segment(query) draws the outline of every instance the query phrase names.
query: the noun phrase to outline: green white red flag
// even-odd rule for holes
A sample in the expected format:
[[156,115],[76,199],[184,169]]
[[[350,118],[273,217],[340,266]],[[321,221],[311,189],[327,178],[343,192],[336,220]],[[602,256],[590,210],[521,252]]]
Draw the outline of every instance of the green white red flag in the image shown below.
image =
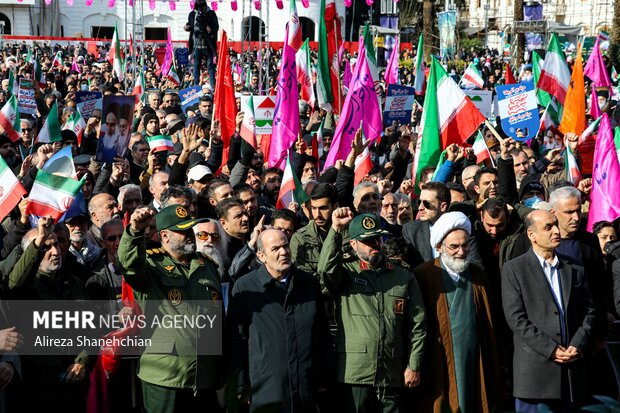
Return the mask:
[[82,116],[80,112],[79,107],[76,107],[76,109],[65,123],[62,128],[62,130],[71,130],[75,133],[77,137],[78,147],[81,146],[81,142],[84,131],[86,127],[86,123]]
[[286,209],[293,202],[301,205],[307,201],[308,197],[293,170],[291,160],[290,149],[286,159],[286,162],[282,182],[277,201],[276,206],[277,209]]
[[39,61],[36,58],[34,65],[34,78],[39,88],[43,89],[47,86],[47,82],[41,66]]
[[480,72],[474,64],[475,63],[470,63],[468,67],[464,73],[460,81],[460,85],[466,88],[466,89],[471,88],[477,88],[482,89],[484,85],[484,81]]
[[487,159],[491,159],[491,155],[487,145],[481,132],[479,130],[473,145],[474,154],[476,155],[476,163],[478,164],[482,163]]
[[34,183],[30,192],[26,209],[26,213],[41,217],[44,216],[51,216],[57,222],[70,207],[77,194],[83,186],[85,176],[81,181],[57,175],[51,174],[43,170],[38,170]]
[[423,34],[420,34],[417,50],[416,60],[415,67],[415,82],[414,87],[416,95],[424,95],[426,88],[426,83],[425,68],[423,56]]
[[37,137],[36,142],[45,143],[50,143],[57,142],[61,141],[61,131],[60,124],[58,118],[58,113],[57,104],[55,101]]
[[174,58],[171,66],[166,77],[168,81],[172,82],[174,85],[179,86],[181,82],[175,67]]
[[582,178],[582,176],[577,163],[576,159],[569,146],[567,146],[564,155],[565,170],[566,178],[571,184],[576,185]]
[[133,90],[132,91],[132,95],[135,96],[135,102],[136,104],[145,99],[144,91],[145,85],[144,74],[142,70],[140,70],[138,75],[136,78]]
[[568,67],[566,63],[566,58],[562,50],[558,38],[554,32],[550,41],[538,81],[537,87],[547,92],[554,97],[563,105],[565,100],[568,87],[571,79],[571,75]]
[[174,151],[174,145],[171,137],[167,135],[157,135],[150,137],[146,137],[146,140],[151,150],[155,150],[155,152],[166,151]]
[[25,189],[8,166],[2,157],[0,157],[0,221],[2,221],[15,207],[20,201],[23,196],[27,194]]
[[242,98],[242,111],[244,115],[240,131],[240,136],[251,146],[256,150],[258,147],[256,133],[255,112],[253,100],[253,96],[251,94],[245,102]]
[[118,33],[117,26],[115,23],[115,28],[111,45],[107,58],[108,62],[112,65],[113,71],[119,81],[123,81],[125,77],[124,74],[124,65],[122,56],[122,52],[119,38]]
[[301,99],[304,100],[314,107],[316,100],[312,79],[311,61],[310,56],[309,40],[307,38],[302,46],[296,54],[296,66],[297,80],[301,87]]
[[0,112],[0,126],[5,132],[13,142],[20,140],[21,127],[20,118],[17,99],[15,95],[12,95]]
[[63,52],[59,51],[55,54],[53,61],[52,62],[52,67],[62,67],[63,65],[62,57],[62,53]]

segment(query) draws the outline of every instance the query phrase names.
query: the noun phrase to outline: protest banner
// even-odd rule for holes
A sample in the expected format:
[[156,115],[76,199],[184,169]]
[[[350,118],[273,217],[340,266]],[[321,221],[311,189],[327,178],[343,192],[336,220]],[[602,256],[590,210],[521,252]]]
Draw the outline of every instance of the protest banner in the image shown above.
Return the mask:
[[125,155],[128,149],[128,145],[131,134],[131,125],[134,114],[135,104],[135,100],[134,96],[124,96],[108,95],[103,100],[103,113],[100,130],[100,137],[97,143],[96,161],[109,163],[113,162],[115,156],[121,157]]
[[482,114],[487,119],[491,117],[491,109],[493,101],[492,98],[492,91],[480,90],[462,89],[463,91],[470,99]]
[[32,83],[30,80],[22,79],[20,81],[18,92],[18,109],[19,113],[28,114],[34,115],[37,110],[37,106],[35,98],[35,91]]
[[391,84],[388,86],[383,117],[383,122],[385,126],[390,126],[393,121],[397,121],[401,124],[407,124],[411,122],[411,117],[414,105],[415,95],[415,88]]
[[508,135],[518,141],[526,141],[536,136],[539,128],[539,116],[535,90],[533,82],[523,82],[515,84],[496,86],[499,114],[501,121],[502,130]]
[[188,111],[197,112],[198,110],[199,102],[202,96],[203,96],[202,87],[198,85],[189,88],[183,89],[179,91],[179,96],[183,113],[188,117]]
[[87,121],[91,117],[94,110],[97,109],[102,109],[102,93],[97,91],[78,91],[75,98],[77,106],[83,119]]

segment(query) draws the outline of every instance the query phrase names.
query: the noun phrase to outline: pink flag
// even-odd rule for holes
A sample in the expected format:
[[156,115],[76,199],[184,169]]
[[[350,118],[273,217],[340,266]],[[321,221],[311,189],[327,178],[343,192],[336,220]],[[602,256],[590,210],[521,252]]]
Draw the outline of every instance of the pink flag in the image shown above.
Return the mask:
[[231,3],[231,7],[232,11],[237,11],[238,7],[237,1],[233,0]]
[[175,11],[176,9],[176,1],[169,1],[169,7],[170,11]]
[[598,98],[596,92],[596,88],[592,87],[591,99],[590,106],[590,114],[593,118],[595,120],[599,118],[601,114],[600,109],[598,105]]
[[170,28],[168,28],[167,35],[166,51],[163,64],[162,63],[161,73],[162,79],[166,78],[170,69],[172,65],[173,55],[173,48],[171,39]]
[[390,59],[388,65],[386,69],[385,76],[386,85],[393,84],[398,84],[399,82],[398,70],[399,60],[399,42],[397,41],[394,46],[391,53]]
[[74,56],[72,63],[71,70],[75,71],[80,74],[81,74],[81,71],[76,61],[76,59]]
[[343,76],[343,83],[344,87],[349,88],[352,77],[352,72],[350,63],[348,60],[345,62],[345,66]]
[[592,178],[592,189],[590,197],[590,206],[587,230],[591,232],[595,223],[602,221],[608,221],[613,222],[616,218],[620,217],[620,191],[618,191],[618,183],[620,180],[620,166],[617,155],[615,157],[616,149],[614,143],[614,134],[608,116],[605,112],[602,116],[599,128],[594,155]]
[[340,118],[335,131],[333,141],[325,163],[324,169],[334,165],[336,161],[347,157],[351,149],[351,144],[353,140],[361,122],[364,134],[368,140],[373,141],[380,137],[382,130],[381,110],[377,99],[365,49],[362,44],[349,90],[345,99]]
[[289,31],[287,30],[285,36],[280,72],[277,83],[278,85],[276,96],[276,106],[274,110],[274,118],[271,139],[269,148],[268,167],[277,167],[284,169],[288,150],[298,138],[300,124],[298,98],[299,94],[298,85],[296,77],[296,51],[288,44]]
[[611,82],[609,74],[606,69],[602,57],[600,50],[600,35],[596,41],[592,50],[592,52],[584,69],[584,75],[593,81],[595,87],[611,87]]
[[302,0],[302,4],[304,8],[308,8],[309,6],[309,0]]

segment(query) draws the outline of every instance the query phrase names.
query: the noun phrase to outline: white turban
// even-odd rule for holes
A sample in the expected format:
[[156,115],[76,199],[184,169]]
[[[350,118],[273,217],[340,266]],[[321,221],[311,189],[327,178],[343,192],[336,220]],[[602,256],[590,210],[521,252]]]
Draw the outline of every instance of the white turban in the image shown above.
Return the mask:
[[442,215],[432,226],[430,237],[430,241],[432,248],[441,243],[448,234],[453,231],[458,229],[463,230],[469,235],[471,235],[471,224],[466,215],[461,212],[450,212]]

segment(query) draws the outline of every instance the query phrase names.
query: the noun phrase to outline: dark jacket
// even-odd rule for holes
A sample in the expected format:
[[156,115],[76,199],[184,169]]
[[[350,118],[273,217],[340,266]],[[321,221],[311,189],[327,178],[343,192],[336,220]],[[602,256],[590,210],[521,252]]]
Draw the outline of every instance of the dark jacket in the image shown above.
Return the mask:
[[[556,347],[561,344],[561,326],[558,307],[539,261],[531,248],[527,253],[506,263],[502,271],[502,291],[504,312],[508,323],[513,332],[514,344],[514,396],[521,398],[548,399],[562,399],[575,402],[583,398],[587,389],[587,376],[585,372],[588,350],[591,343],[595,312],[590,293],[582,266],[574,265],[559,255],[559,273],[567,330],[565,347],[574,346],[580,352],[580,358],[563,366],[552,361],[552,355]],[[568,379],[567,391],[562,391],[563,371],[566,371]]]
[[324,315],[319,284],[316,278],[294,267],[288,277],[288,289],[269,274],[265,267],[260,268],[239,279],[233,287],[231,300],[228,308],[229,344],[231,370],[240,374],[240,384],[260,388],[252,396],[252,411],[269,403],[281,403],[281,411],[289,412],[304,411],[317,411],[315,406],[318,388],[326,386],[330,350],[328,325]]
[[[207,6],[206,7],[205,25],[204,23],[201,28],[206,31],[205,26],[211,27],[211,33],[209,34],[205,33],[206,39],[208,44],[207,49],[213,54],[217,54],[217,36],[219,29],[219,25],[217,17],[214,11]],[[195,27],[199,24],[196,21],[197,10],[193,10],[189,13],[187,25],[189,26],[189,32],[190,34],[188,43],[189,53],[192,53],[194,46],[195,40],[194,38],[196,34]]]

